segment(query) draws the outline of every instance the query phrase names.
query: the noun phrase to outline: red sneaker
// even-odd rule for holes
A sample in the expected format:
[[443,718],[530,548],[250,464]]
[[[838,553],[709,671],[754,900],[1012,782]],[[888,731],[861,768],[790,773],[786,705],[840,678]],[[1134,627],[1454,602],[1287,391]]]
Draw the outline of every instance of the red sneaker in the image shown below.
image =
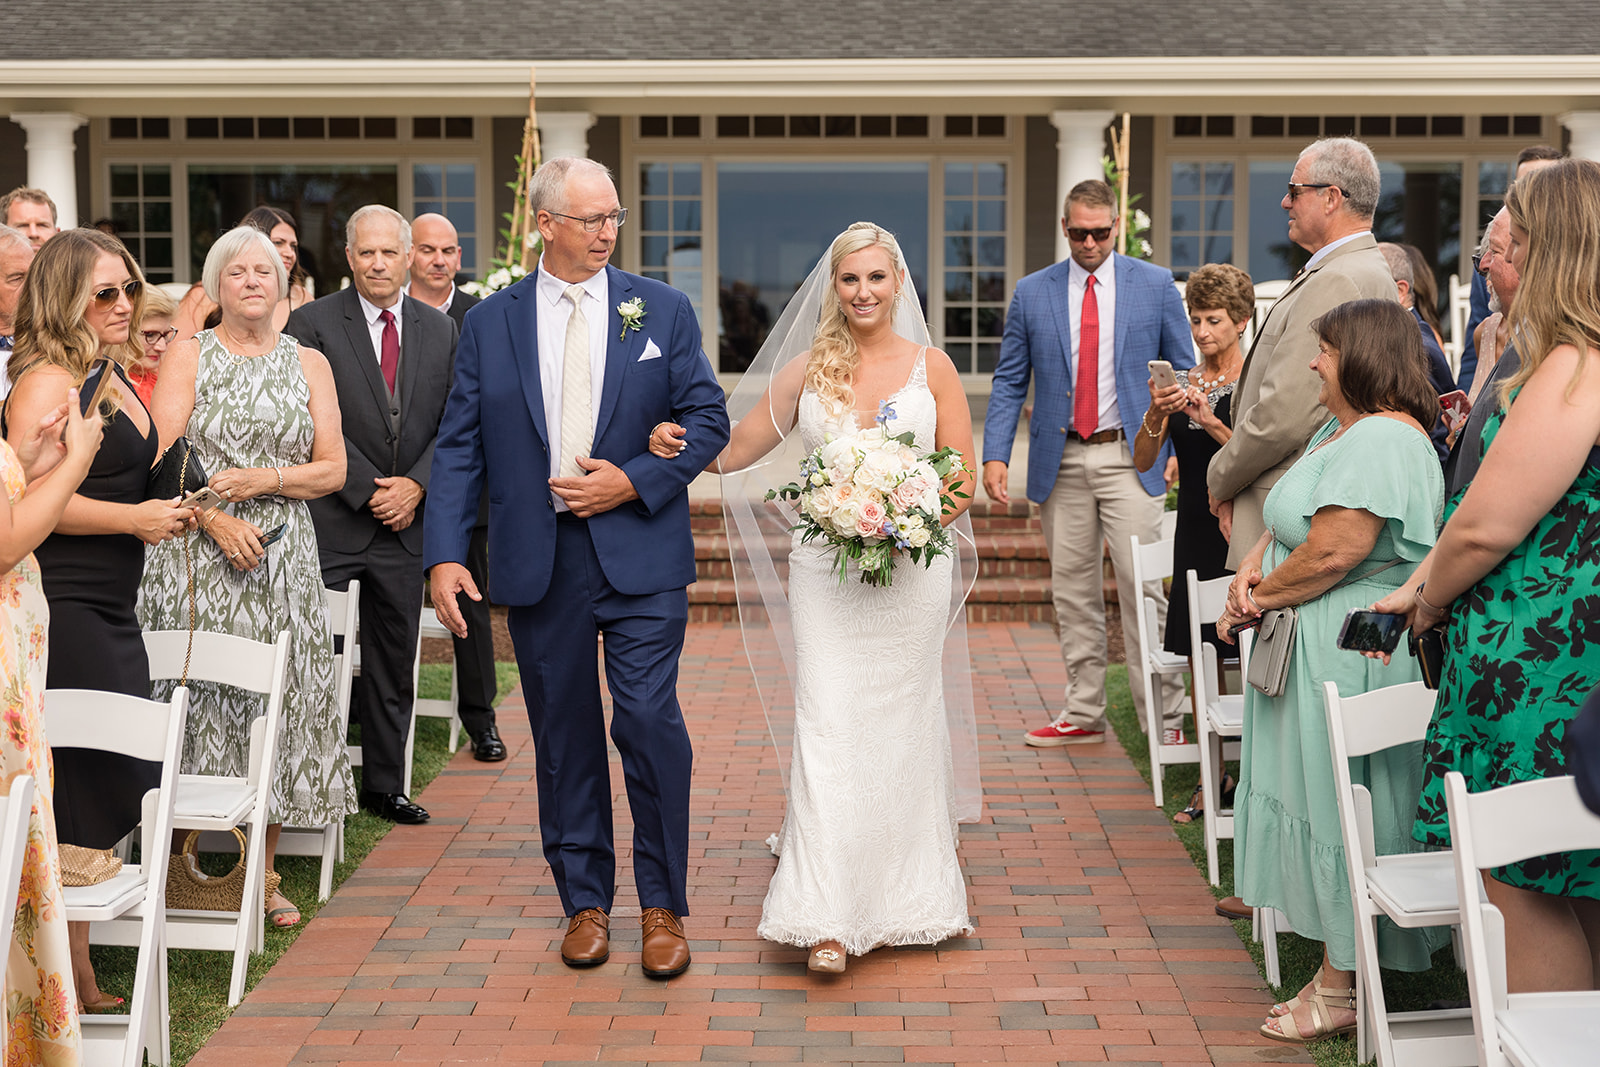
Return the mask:
[[1167,728],[1163,730],[1163,737],[1162,744],[1165,746],[1181,746],[1186,744],[1186,736],[1184,730]]
[[1102,742],[1104,738],[1104,730],[1088,730],[1066,723],[1053,723],[1044,727],[1029,731],[1025,736],[1025,742],[1032,747],[1051,747],[1064,745]]

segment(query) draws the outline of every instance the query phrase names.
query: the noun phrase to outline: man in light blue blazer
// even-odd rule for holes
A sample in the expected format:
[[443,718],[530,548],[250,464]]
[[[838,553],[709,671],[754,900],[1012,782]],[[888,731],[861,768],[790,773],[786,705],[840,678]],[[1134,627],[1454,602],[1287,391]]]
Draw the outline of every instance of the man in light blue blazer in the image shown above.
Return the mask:
[[[1102,588],[1102,542],[1109,543],[1117,583],[1127,662],[1135,665],[1144,653],[1144,637],[1135,626],[1134,598],[1143,594],[1157,603],[1157,633],[1164,628],[1166,601],[1158,581],[1133,588],[1130,535],[1147,542],[1159,540],[1167,449],[1147,473],[1137,472],[1131,454],[1150,402],[1148,361],[1163,360],[1180,369],[1194,365],[1188,318],[1169,270],[1113,253],[1119,223],[1113,191],[1104,181],[1092,180],[1077,183],[1068,194],[1062,222],[1071,258],[1021,279],[1009,309],[985,424],[983,478],[990,499],[1009,504],[1008,468],[1020,415],[1031,377],[1036,393],[1029,428],[1027,498],[1039,503],[1052,573],[1052,594],[1069,681],[1063,710],[1052,723],[1028,732],[1026,743],[1040,747],[1103,741],[1105,729],[1106,626]],[[1183,689],[1165,678],[1157,696],[1168,744],[1182,744]],[[1132,686],[1140,721],[1146,721],[1142,686]]]
[[[569,923],[560,956],[572,968],[606,962],[616,866],[606,732],[596,661],[598,632],[612,701],[611,736],[619,752],[634,828],[631,859],[642,915],[640,962],[647,977],[667,979],[687,969],[691,956],[684,932],[692,750],[675,690],[695,566],[686,486],[729,440],[728,414],[688,297],[661,282],[622,272],[608,265],[624,213],[607,169],[589,160],[558,157],[540,166],[528,194],[544,246],[538,270],[468,312],[435,449],[423,557],[441,619],[458,638],[468,635],[456,595],[481,596],[465,565],[483,487],[488,488],[488,571],[493,601],[507,606],[532,731],[542,842]],[[649,454],[648,435],[662,421],[686,427],[685,452],[674,462]]]

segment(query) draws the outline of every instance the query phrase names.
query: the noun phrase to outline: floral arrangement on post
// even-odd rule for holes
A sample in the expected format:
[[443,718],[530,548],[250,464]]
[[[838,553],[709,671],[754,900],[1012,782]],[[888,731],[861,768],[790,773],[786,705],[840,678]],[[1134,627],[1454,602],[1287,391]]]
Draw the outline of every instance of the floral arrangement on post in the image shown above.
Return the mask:
[[913,433],[889,434],[888,423],[896,418],[892,403],[882,400],[874,426],[851,434],[833,436],[801,461],[801,480],[768,492],[767,497],[799,502],[801,518],[791,529],[801,531],[801,544],[820,538],[835,549],[835,565],[841,583],[848,580],[849,563],[857,561],[860,582],[873,586],[891,586],[895,560],[900,554],[927,568],[936,557],[952,552],[954,544],[940,517],[956,510],[956,499],[970,496],[960,490],[968,470],[960,452],[948,446],[922,456],[915,450]]
[[1133,207],[1142,198],[1142,194],[1129,194],[1126,184],[1130,150],[1130,115],[1123,113],[1120,133],[1114,129],[1111,134],[1115,156],[1103,156],[1101,161],[1105,180],[1111,187],[1119,205],[1118,215],[1123,221],[1118,241],[1118,252],[1138,259],[1149,260],[1153,254],[1153,248],[1148,238],[1152,221],[1145,211]]
[[490,262],[494,269],[484,280],[464,283],[461,288],[473,296],[482,298],[516,283],[529,273],[531,263],[536,263],[541,251],[542,241],[536,228],[527,195],[533,172],[540,165],[541,159],[535,100],[535,72],[530,69],[529,112],[524,125],[522,151],[514,157],[517,177],[505,184],[513,193],[512,210],[502,215],[507,225],[498,231],[502,244]]

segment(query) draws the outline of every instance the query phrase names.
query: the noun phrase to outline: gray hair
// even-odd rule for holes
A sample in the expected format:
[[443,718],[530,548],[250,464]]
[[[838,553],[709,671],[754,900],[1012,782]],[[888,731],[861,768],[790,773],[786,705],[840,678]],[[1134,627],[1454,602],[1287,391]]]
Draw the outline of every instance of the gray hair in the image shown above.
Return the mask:
[[1372,220],[1381,194],[1381,180],[1378,164],[1370,148],[1362,142],[1349,138],[1336,137],[1322,139],[1312,143],[1299,155],[1308,165],[1308,183],[1326,184],[1339,187],[1346,197],[1346,211],[1360,219]]
[[266,234],[251,226],[240,226],[226,232],[215,242],[207,253],[202,272],[202,285],[205,295],[214,303],[220,304],[220,282],[223,271],[248,251],[253,249],[264,252],[273,266],[276,285],[275,302],[282,299],[288,291],[288,276],[281,257]]
[[1509,217],[1507,208],[1502,206],[1484,226],[1482,235],[1476,250],[1476,254],[1480,259],[1489,253],[1490,237],[1490,232],[1496,221],[1500,219],[1503,215]]
[[398,229],[403,252],[409,251],[412,245],[411,228],[409,221],[400,213],[392,208],[382,205],[370,204],[357,209],[348,219],[345,230],[347,248],[354,248],[358,225],[369,218],[378,217],[392,221]]
[[1409,287],[1414,285],[1415,277],[1410,257],[1400,245],[1389,242],[1381,242],[1376,246],[1386,261],[1392,278],[1397,282],[1405,282]]
[[0,252],[12,247],[31,246],[26,236],[19,231],[0,222]]
[[528,198],[531,212],[536,215],[540,210],[554,212],[557,206],[566,207],[566,183],[573,170],[588,170],[602,174],[614,184],[615,180],[609,168],[595,161],[581,157],[557,157],[541,164],[535,172],[529,185]]

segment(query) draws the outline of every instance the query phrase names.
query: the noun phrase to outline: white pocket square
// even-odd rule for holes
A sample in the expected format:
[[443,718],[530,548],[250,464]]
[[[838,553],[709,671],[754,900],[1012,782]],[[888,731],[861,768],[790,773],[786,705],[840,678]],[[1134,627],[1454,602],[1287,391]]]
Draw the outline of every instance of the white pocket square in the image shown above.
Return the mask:
[[647,340],[646,345],[643,352],[638,361],[641,362],[662,357],[662,352],[653,340]]

